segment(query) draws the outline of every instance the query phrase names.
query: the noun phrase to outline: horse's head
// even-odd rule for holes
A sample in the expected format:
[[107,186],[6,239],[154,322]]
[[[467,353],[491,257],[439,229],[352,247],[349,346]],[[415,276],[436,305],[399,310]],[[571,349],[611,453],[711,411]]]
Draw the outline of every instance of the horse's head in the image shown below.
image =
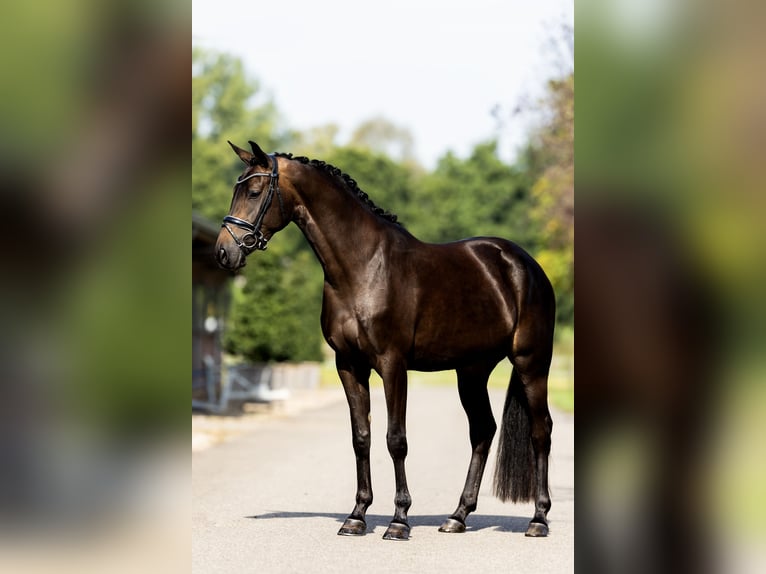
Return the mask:
[[256,250],[265,250],[269,239],[288,224],[290,220],[286,213],[284,202],[279,186],[279,168],[277,156],[265,154],[254,142],[250,141],[252,153],[242,149],[229,142],[233,150],[248,167],[235,183],[232,201],[229,213],[224,219],[215,248],[216,257],[220,266],[228,269],[235,270],[245,265],[246,256]]

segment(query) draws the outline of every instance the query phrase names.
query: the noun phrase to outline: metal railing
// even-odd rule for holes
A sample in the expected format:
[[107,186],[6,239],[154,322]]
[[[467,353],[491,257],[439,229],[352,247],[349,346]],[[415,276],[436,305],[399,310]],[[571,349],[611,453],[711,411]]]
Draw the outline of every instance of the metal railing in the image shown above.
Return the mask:
[[[289,390],[285,388],[271,388],[275,373],[270,366],[238,365],[228,366],[216,364],[210,356],[204,358],[204,384],[207,399],[203,400],[192,398],[192,408],[218,414],[228,410],[230,401],[239,401],[265,403],[284,400],[289,397]],[[217,384],[220,379],[220,392]]]

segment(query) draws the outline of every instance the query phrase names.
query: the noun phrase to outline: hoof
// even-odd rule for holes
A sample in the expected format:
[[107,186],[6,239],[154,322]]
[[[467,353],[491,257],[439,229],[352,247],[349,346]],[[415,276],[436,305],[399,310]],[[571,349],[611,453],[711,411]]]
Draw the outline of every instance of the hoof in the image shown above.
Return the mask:
[[542,523],[536,522],[530,522],[527,530],[525,536],[530,537],[544,537],[548,536],[549,529],[547,525]]
[[452,518],[448,518],[439,528],[439,532],[452,533],[461,533],[465,532],[466,528],[464,523],[456,519]]
[[363,536],[366,532],[366,523],[362,520],[351,518],[347,518],[343,525],[338,532],[338,535],[347,536]]
[[384,534],[382,539],[389,540],[408,540],[410,532],[410,527],[405,524],[396,522],[392,522]]

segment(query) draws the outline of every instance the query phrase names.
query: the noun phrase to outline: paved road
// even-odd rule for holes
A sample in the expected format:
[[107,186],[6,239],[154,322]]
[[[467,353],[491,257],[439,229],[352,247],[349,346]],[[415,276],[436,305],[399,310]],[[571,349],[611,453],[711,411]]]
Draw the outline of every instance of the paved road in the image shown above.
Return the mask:
[[[375,501],[368,512],[368,534],[360,538],[336,536],[336,532],[353,506],[355,491],[355,464],[351,443],[348,411],[341,392],[331,405],[290,417],[273,419],[222,444],[193,454],[193,571],[198,574],[227,573],[399,572],[420,574],[453,572],[572,573],[574,560],[574,463],[573,416],[555,411],[551,469],[552,506],[548,539],[528,539],[523,534],[534,510],[532,504],[503,504],[491,495],[494,449],[485,476],[477,511],[468,517],[468,530],[462,534],[442,534],[436,529],[456,506],[468,466],[470,450],[466,418],[460,406],[456,388],[411,387],[408,405],[408,480],[413,501],[410,511],[411,539],[405,542],[385,541],[381,538],[393,513],[394,482],[392,465],[385,444],[385,405],[382,389],[373,389],[372,416],[372,476]],[[490,395],[498,421],[504,398],[501,390]]]

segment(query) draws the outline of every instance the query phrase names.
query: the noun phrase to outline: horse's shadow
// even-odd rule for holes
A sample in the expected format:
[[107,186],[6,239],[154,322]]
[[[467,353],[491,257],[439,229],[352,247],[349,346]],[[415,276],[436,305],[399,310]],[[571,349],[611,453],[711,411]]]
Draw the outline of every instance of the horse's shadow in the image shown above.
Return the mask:
[[[475,514],[468,517],[466,527],[466,532],[472,532],[490,529],[503,532],[522,533],[526,532],[529,522],[529,518],[513,516],[508,516]],[[337,513],[276,511],[262,514],[248,516],[245,518],[261,520],[301,518],[332,518],[340,524],[344,523],[348,515]],[[446,520],[446,515],[413,515],[408,518],[412,528],[421,526],[438,528]],[[391,519],[391,516],[368,514],[366,518],[368,533],[380,526],[387,527]]]

